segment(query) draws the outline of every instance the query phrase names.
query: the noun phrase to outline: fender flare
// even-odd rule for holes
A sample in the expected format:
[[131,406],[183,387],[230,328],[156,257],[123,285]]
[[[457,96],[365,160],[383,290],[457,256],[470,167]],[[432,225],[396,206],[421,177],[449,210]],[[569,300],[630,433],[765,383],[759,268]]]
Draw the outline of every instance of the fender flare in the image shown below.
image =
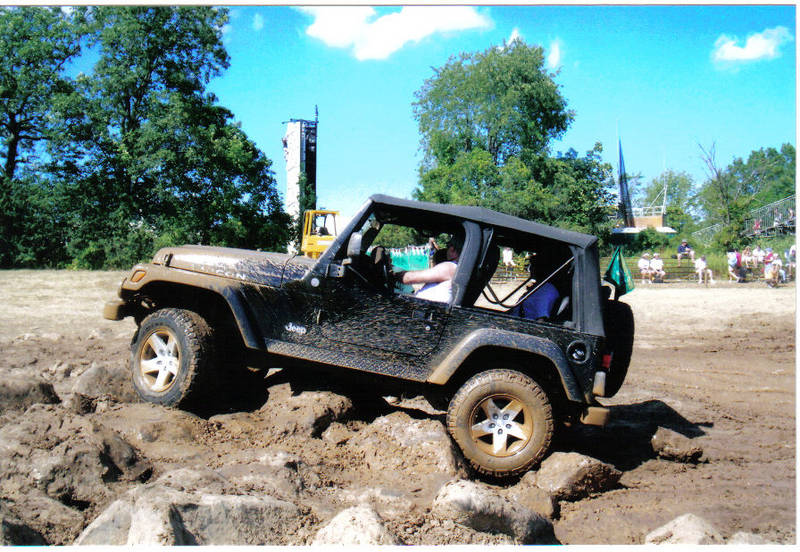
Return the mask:
[[505,348],[511,350],[528,352],[545,358],[552,362],[558,373],[564,390],[569,400],[579,402],[584,402],[585,398],[580,386],[564,354],[558,346],[548,339],[497,329],[480,329],[471,333],[459,342],[435,367],[427,379],[429,383],[445,385],[471,354],[479,349],[489,346]]
[[[224,303],[229,307],[234,320],[239,329],[245,346],[252,349],[263,349],[263,343],[259,336],[259,328],[254,319],[252,311],[244,297],[245,292],[240,282],[227,280],[222,281],[226,283],[230,281],[230,285],[221,285],[220,277],[184,271],[180,271],[180,278],[176,278],[175,271],[159,265],[149,264],[139,264],[132,269],[131,274],[141,271],[145,275],[134,283],[129,276],[123,283],[120,290],[120,296],[127,303],[131,295],[139,294],[148,287],[162,285],[201,289],[219,296]],[[118,309],[122,317],[132,314],[121,305]]]

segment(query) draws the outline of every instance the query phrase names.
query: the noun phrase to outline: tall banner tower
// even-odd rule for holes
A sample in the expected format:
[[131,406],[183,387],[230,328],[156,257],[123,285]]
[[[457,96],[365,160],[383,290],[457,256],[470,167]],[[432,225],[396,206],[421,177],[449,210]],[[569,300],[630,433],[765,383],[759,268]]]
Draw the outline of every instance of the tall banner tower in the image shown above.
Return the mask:
[[[315,120],[290,119],[287,123],[287,129],[282,141],[287,173],[286,211],[296,220],[304,214],[300,210],[316,208],[317,139],[318,111],[315,106]],[[301,190],[300,182],[301,174],[305,174],[306,183]]]

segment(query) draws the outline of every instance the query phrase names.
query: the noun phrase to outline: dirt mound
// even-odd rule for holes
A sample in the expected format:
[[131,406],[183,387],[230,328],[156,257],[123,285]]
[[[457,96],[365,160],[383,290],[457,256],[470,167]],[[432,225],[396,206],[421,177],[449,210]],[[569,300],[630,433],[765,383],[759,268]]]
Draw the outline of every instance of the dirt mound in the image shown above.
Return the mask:
[[379,390],[362,389],[336,374],[279,370],[252,376],[242,400],[188,412],[138,402],[126,375],[133,322],[112,323],[99,318],[103,301],[111,297],[122,274],[99,273],[0,271],[0,299],[10,307],[0,314],[0,382],[0,544],[310,544],[314,542],[353,542],[368,534],[377,543],[424,544],[594,543],[641,544],[650,533],[690,512],[710,524],[724,543],[745,540],[780,543],[795,542],[795,452],[794,287],[771,289],[755,285],[710,288],[651,286],[624,297],[636,314],[637,338],[627,382],[610,404],[613,418],[606,428],[562,427],[540,471],[502,484],[472,474],[445,431],[442,415],[415,407],[412,400],[393,405],[381,400]]

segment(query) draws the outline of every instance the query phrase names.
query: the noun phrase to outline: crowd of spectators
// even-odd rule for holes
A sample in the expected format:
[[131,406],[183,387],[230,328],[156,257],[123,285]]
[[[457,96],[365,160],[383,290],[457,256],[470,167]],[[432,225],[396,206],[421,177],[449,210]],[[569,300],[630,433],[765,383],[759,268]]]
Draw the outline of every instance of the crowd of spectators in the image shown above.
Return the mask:
[[[796,277],[796,246],[794,245],[784,251],[782,255],[771,248],[762,249],[759,243],[754,248],[746,247],[741,251],[733,249],[727,252],[726,256],[729,281],[742,283],[747,281],[748,277],[758,273],[771,288]],[[679,268],[685,259],[692,263],[699,283],[706,284],[714,284],[713,270],[708,266],[706,255],[702,255],[698,258],[686,240],[682,240],[673,258],[677,258]],[[637,266],[643,283],[663,281],[666,274],[663,261],[658,252],[644,252],[638,262]]]

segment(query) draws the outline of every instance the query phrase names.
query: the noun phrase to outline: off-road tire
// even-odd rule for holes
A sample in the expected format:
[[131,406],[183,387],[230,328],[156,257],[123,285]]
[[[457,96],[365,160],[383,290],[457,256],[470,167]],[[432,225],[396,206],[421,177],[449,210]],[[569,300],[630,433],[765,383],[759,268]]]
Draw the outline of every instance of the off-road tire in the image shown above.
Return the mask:
[[213,332],[208,323],[199,314],[183,309],[170,308],[157,311],[144,318],[133,338],[131,345],[131,369],[133,386],[140,397],[145,401],[166,406],[186,406],[204,389],[204,382],[210,381],[210,373],[214,366],[214,353]]
[[634,318],[631,308],[628,304],[617,301],[606,301],[604,313],[604,324],[606,335],[606,349],[613,353],[612,360],[606,379],[605,397],[612,397],[619,391],[626,377],[633,349],[634,333]]
[[477,374],[464,383],[451,400],[447,413],[447,424],[448,430],[466,458],[478,472],[498,477],[505,477],[521,474],[540,462],[549,449],[554,431],[553,409],[548,395],[538,383],[520,371],[505,369],[492,369]]

